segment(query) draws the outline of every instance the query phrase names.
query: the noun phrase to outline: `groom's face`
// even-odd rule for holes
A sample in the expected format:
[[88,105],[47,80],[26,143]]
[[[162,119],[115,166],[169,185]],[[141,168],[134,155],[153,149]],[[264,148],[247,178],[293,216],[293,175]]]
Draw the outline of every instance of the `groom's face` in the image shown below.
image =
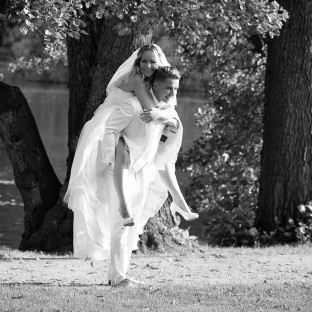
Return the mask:
[[153,86],[152,85],[153,92],[158,101],[168,102],[171,99],[176,96],[178,88],[179,88],[179,79],[177,79],[167,78],[166,80],[162,81],[154,81]]

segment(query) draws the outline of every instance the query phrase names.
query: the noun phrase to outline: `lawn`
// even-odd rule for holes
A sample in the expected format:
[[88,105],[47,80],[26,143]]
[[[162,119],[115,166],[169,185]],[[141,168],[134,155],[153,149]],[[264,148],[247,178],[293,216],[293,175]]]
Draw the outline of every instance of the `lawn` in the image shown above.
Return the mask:
[[8,250],[0,250],[0,311],[85,311],[227,311],[312,311],[312,246],[281,246],[265,248],[217,248],[200,246],[196,248],[177,248],[161,253],[151,253],[147,255],[133,255],[130,267],[130,273],[134,278],[144,280],[146,285],[141,287],[124,289],[112,288],[107,285],[106,273],[107,261],[90,262],[77,259],[71,255],[62,256],[39,253],[31,253]]

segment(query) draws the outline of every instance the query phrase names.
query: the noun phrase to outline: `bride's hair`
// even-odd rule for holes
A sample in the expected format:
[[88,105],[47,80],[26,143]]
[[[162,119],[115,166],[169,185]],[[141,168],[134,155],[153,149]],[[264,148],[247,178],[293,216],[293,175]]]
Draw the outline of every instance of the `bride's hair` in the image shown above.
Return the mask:
[[139,64],[141,59],[144,52],[151,50],[155,55],[158,66],[168,66],[170,65],[167,60],[165,55],[159,46],[155,44],[148,44],[143,46],[132,54],[118,69],[108,84],[106,91],[108,95],[114,88],[121,86],[124,83],[130,78],[133,73],[139,73]]

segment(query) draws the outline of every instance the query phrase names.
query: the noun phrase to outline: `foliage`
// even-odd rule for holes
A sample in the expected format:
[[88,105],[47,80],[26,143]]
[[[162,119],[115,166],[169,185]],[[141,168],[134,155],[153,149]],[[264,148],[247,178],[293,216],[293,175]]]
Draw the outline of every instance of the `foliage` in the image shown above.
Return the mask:
[[[193,10],[188,17],[190,22],[185,23],[186,17],[176,25],[172,25],[172,32],[178,39],[179,44],[178,51],[183,57],[184,63],[190,70],[190,66],[193,72],[207,72],[207,68],[210,69],[212,63],[218,62],[219,58],[229,61],[226,57],[221,57],[228,44],[231,44],[231,40],[235,41],[240,34],[245,33],[269,34],[270,37],[277,36],[282,25],[288,18],[288,13],[284,10],[274,1],[232,1],[223,0],[219,1],[208,1],[198,5],[197,11]],[[230,41],[226,39],[222,41],[223,36],[228,38],[229,34],[233,36]],[[235,55],[236,60],[238,55]]]
[[297,217],[298,225],[295,230],[297,238],[302,242],[308,242],[308,241],[312,242],[312,202],[308,202],[307,204],[303,205],[304,204],[299,205],[298,209],[298,213]]
[[178,39],[181,44],[179,50],[184,56],[187,64],[195,57],[205,62],[205,46],[210,45],[211,37],[215,36],[217,30],[227,28],[238,31],[252,27],[256,28],[258,32],[263,33],[269,32],[270,36],[278,35],[283,22],[288,18],[287,12],[275,1],[247,0],[211,0],[207,1],[183,0],[164,1],[160,0],[125,0],[121,1],[117,0],[106,1],[102,0],[73,0],[69,1],[59,0],[9,0],[8,14],[11,19],[20,24],[20,30],[24,35],[30,31],[43,37],[45,58],[56,61],[66,58],[66,35],[78,39],[83,35],[88,35],[85,30],[86,18],[96,19],[107,18],[111,16],[116,16],[121,20],[116,30],[121,36],[133,31],[145,32],[150,31],[159,24],[166,24],[170,30]]
[[51,60],[49,59],[35,56],[30,59],[26,59],[25,57],[21,57],[17,58],[15,62],[9,64],[8,70],[12,72],[16,72],[23,69],[24,70],[34,70],[36,73],[41,74],[50,70],[51,70],[51,66],[53,69],[53,64],[51,64]]
[[[246,47],[239,47],[244,41],[242,36],[236,43],[228,44],[222,56],[223,66],[220,59],[212,70],[213,78],[208,86],[210,101],[199,109],[197,116],[197,125],[203,130],[202,135],[195,143],[192,149],[180,156],[177,165],[183,170],[189,172],[191,179],[186,190],[187,200],[196,210],[208,212],[208,217],[204,224],[204,232],[208,242],[213,245],[230,246],[236,246],[273,245],[279,242],[288,243],[296,240],[304,243],[312,240],[312,202],[299,206],[296,222],[290,218],[284,228],[276,216],[275,220],[276,226],[274,230],[269,233],[258,231],[253,225],[258,196],[258,180],[260,168],[259,160],[262,140],[263,79],[265,60],[260,52],[257,57]],[[239,51],[244,57],[233,58],[227,62],[231,54],[230,45],[232,45],[232,52]]]
[[207,86],[209,99],[208,103],[199,109],[197,116],[197,124],[202,130],[202,136],[196,141],[193,148],[179,157],[178,166],[191,174],[191,181],[186,191],[188,202],[198,211],[207,211],[209,216],[205,223],[205,232],[209,243],[220,245],[254,245],[254,237],[252,229],[257,200],[258,190],[259,163],[262,138],[263,78],[265,63],[264,51],[255,54],[253,46],[249,44],[249,36],[243,32],[234,32],[230,29],[221,36],[217,36],[208,49],[208,53],[213,51],[219,57],[211,58],[211,79]]
[[269,233],[263,231],[259,232],[255,227],[251,228],[249,232],[253,239],[257,245],[275,245],[279,243],[292,243],[296,241],[302,244],[312,242],[312,202],[308,202],[306,205],[302,204],[297,207],[297,218],[296,222],[291,218],[288,219],[286,225],[282,226],[280,220],[275,216],[275,228]]
[[171,239],[175,244],[182,245],[193,246],[197,239],[197,237],[195,236],[190,236],[188,230],[182,229],[177,226],[175,226],[169,230],[169,235]]

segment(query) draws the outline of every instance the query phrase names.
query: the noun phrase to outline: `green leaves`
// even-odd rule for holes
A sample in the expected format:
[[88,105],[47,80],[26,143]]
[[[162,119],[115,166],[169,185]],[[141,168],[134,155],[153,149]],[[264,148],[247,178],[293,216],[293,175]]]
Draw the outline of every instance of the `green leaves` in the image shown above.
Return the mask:
[[22,25],[20,29],[23,34],[27,34],[29,31],[38,33],[40,36],[43,35],[43,40],[44,44],[43,51],[48,58],[54,58],[56,61],[60,59],[66,60],[65,40],[67,35],[79,39],[81,33],[87,35],[87,32],[83,30],[85,23],[80,19],[84,14],[82,1],[77,0],[73,1],[53,0],[38,0],[36,1],[24,1],[23,5],[13,2],[9,12],[15,12],[10,15],[13,21],[17,21]]
[[[202,54],[196,54],[196,58],[204,62],[208,54],[210,63],[210,77],[206,82],[207,96],[207,104],[200,108],[197,114],[197,125],[202,129],[203,134],[195,143],[194,147],[186,153],[180,155],[177,165],[191,174],[190,182],[186,190],[188,203],[198,211],[204,211],[208,214],[205,231],[209,243],[219,245],[253,245],[256,238],[251,234],[257,201],[260,153],[262,141],[262,117],[265,58],[261,53],[265,54],[265,46],[256,52],[251,51],[255,46],[248,44],[254,34],[242,31],[234,31],[224,26],[217,29],[210,29],[209,44],[199,46],[206,52]],[[189,49],[188,43],[183,43],[185,49]],[[192,68],[198,69],[193,64]]]
[[[40,31],[41,25],[45,25],[49,31],[44,37],[45,46],[44,50],[48,56],[60,57],[64,50],[61,43],[55,45],[61,49],[58,53],[55,48],[50,50],[52,42],[65,39],[67,35],[79,39],[81,34],[87,35],[81,18],[86,15],[92,18],[106,18],[110,16],[116,16],[123,21],[123,26],[117,31],[121,36],[127,34],[130,30],[137,31],[152,29],[158,24],[166,24],[178,41],[184,42],[182,52],[186,60],[186,64],[191,61],[191,58],[197,55],[196,48],[200,46],[205,46],[209,44],[213,35],[224,29],[230,28],[235,32],[256,26],[259,33],[268,33],[272,36],[278,35],[283,23],[288,17],[287,12],[275,1],[271,2],[256,0],[223,0],[219,1],[213,0],[200,1],[190,0],[183,1],[179,0],[164,1],[160,0],[140,0],[135,1],[129,0],[112,0],[108,1],[100,0],[72,0],[68,1],[58,0],[25,0],[22,5],[17,1],[12,1],[10,10],[12,19],[21,23],[21,31],[24,35],[30,31]],[[203,60],[203,65],[207,65],[209,60]]]
[[302,243],[307,242],[311,242],[312,240],[312,202],[307,202],[309,203],[299,205],[298,208],[298,217],[297,215],[298,221],[298,225],[295,230],[296,235],[298,240],[302,242]]

